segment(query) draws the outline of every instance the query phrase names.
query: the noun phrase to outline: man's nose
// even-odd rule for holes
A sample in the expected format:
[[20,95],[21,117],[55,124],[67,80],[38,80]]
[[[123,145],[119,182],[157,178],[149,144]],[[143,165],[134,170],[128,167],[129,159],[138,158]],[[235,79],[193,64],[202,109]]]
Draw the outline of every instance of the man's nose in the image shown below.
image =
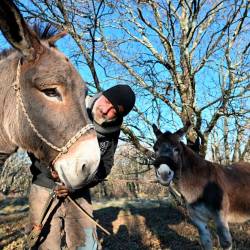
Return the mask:
[[113,105],[105,105],[103,108],[102,112],[104,113],[102,114],[106,114],[111,110],[112,106]]

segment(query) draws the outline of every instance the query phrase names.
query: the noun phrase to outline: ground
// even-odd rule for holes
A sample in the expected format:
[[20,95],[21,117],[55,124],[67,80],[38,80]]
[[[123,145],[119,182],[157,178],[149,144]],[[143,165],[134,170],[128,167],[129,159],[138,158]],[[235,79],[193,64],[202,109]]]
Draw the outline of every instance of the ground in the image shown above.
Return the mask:
[[[151,249],[156,250],[165,250],[169,249],[174,250],[196,250],[200,249],[199,239],[197,231],[190,223],[184,207],[175,205],[172,199],[160,200],[146,200],[140,199],[133,200],[119,199],[110,201],[94,202],[95,216],[99,223],[112,234],[110,237],[99,231],[99,237],[104,250],[115,250],[119,249],[130,250],[147,250]],[[0,249],[7,250],[24,249],[28,219],[28,206],[26,198],[0,197]],[[250,223],[246,223],[239,225],[231,225],[231,230],[233,238],[233,250],[250,250]],[[214,249],[219,249],[215,235],[214,237]]]

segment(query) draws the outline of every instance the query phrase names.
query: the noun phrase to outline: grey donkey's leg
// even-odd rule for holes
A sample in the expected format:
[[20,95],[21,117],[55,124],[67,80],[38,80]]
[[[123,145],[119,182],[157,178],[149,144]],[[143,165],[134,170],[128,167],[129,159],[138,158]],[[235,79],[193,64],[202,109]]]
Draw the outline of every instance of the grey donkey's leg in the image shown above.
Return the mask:
[[219,213],[215,216],[214,220],[216,225],[217,233],[217,234],[219,238],[220,246],[225,250],[231,250],[232,248],[232,238],[229,229],[228,223],[224,216],[223,216]]
[[213,245],[211,235],[209,229],[207,225],[209,219],[207,215],[207,213],[205,207],[201,206],[199,207],[188,207],[189,213],[190,213],[190,217],[192,221],[197,228],[199,233],[201,244],[204,250],[211,250],[213,249]]

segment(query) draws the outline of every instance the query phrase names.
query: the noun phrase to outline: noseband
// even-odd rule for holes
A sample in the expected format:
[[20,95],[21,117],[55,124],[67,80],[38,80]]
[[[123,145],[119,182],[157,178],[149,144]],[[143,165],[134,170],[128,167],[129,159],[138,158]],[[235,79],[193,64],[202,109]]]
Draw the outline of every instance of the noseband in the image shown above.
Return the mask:
[[52,165],[54,164],[56,160],[64,154],[68,152],[69,148],[84,134],[90,130],[95,128],[93,124],[88,124],[80,129],[63,147],[58,147],[52,143],[50,142],[39,132],[30,118],[24,105],[21,93],[20,82],[21,65],[20,60],[18,62],[16,78],[12,85],[15,91],[17,99],[17,112],[18,110],[18,106],[20,105],[24,115],[33,131],[44,143],[53,149],[59,152],[59,153],[55,158],[52,163]]

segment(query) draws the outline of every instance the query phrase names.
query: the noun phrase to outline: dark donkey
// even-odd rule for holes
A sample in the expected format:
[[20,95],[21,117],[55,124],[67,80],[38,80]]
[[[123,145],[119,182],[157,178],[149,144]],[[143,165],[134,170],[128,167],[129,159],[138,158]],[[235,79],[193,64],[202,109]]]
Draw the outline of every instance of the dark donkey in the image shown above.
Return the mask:
[[41,41],[37,36],[28,26],[12,1],[8,0],[0,0],[0,28],[8,41],[16,49],[1,57],[0,64],[0,88],[1,92],[0,101],[0,154],[3,159],[20,147],[32,153],[39,159],[47,164],[52,164],[59,175],[60,179],[67,187],[75,189],[87,184],[95,174],[100,158],[100,152],[96,135],[92,125],[88,121],[85,105],[85,97],[86,87],[84,82],[73,66],[65,56],[55,48],[54,44],[63,34],[58,34],[45,41]]
[[180,141],[187,131],[187,127],[179,130],[175,133],[167,132],[163,133],[153,124],[154,132],[157,138],[154,148],[156,158],[155,163],[156,176],[160,183],[167,186],[173,179],[186,201],[191,219],[198,229],[200,237],[201,243],[204,249],[208,250],[212,249],[212,239],[207,225],[208,221],[212,219],[215,223],[221,247],[224,249],[231,249],[232,245],[232,241],[228,226],[228,222],[243,222],[250,219],[250,163],[238,163],[228,166],[222,166],[218,164],[207,161],[201,157]]

